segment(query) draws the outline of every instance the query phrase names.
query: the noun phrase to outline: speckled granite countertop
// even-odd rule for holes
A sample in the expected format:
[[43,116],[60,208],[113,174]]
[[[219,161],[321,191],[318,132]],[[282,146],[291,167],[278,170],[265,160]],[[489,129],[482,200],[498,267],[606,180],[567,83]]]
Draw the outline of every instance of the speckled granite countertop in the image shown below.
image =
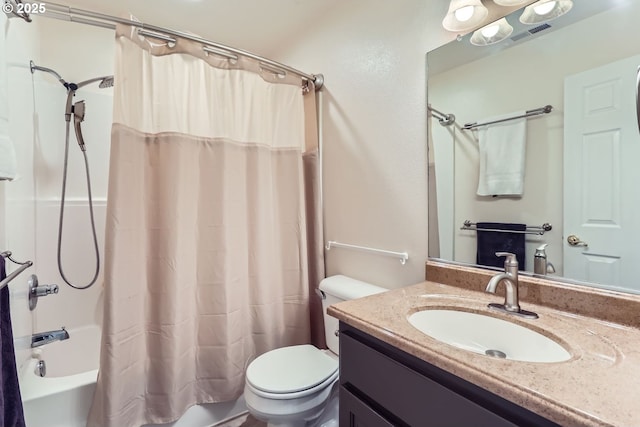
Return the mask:
[[[328,313],[342,321],[419,358],[564,426],[597,426],[640,427],[640,329],[521,301],[522,308],[539,313],[540,319],[529,320],[488,310],[486,306],[489,302],[503,302],[504,289],[499,289],[497,295],[431,282],[426,282],[352,301],[345,301],[328,308]],[[534,363],[498,359],[456,348],[431,338],[411,326],[407,319],[409,314],[423,309],[448,306],[459,307],[467,311],[478,312],[521,324],[555,339],[571,352],[572,357],[569,361],[558,363]]]

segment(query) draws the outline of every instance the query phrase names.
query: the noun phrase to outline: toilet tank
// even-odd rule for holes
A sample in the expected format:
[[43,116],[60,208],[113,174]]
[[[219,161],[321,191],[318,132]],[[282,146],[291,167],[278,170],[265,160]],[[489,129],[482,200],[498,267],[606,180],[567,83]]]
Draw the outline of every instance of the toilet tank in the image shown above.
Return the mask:
[[328,347],[333,353],[338,354],[338,338],[336,332],[339,327],[339,320],[327,314],[327,308],[331,305],[342,301],[351,300],[387,291],[388,289],[377,286],[341,275],[336,275],[323,279],[318,287],[323,294],[323,308],[326,342]]

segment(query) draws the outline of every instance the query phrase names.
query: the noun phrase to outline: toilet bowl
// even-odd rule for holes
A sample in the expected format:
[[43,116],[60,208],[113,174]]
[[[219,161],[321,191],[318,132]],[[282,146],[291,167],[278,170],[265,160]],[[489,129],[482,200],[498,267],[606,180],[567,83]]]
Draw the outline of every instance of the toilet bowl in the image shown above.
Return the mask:
[[330,398],[338,379],[338,358],[329,351],[322,351],[311,345],[301,345],[281,348],[263,354],[252,362],[247,370],[244,394],[248,409],[255,417],[267,421],[272,426],[302,427],[308,425],[321,415]]
[[339,322],[326,314],[326,308],[330,305],[341,301],[358,298],[388,290],[343,276],[333,276],[323,280],[319,287],[323,297],[323,305],[326,339],[329,350],[321,350],[311,345],[300,345],[279,348],[265,353],[253,360],[247,368],[244,395],[248,410],[256,418],[267,422],[269,427],[338,427],[338,339],[336,333]]

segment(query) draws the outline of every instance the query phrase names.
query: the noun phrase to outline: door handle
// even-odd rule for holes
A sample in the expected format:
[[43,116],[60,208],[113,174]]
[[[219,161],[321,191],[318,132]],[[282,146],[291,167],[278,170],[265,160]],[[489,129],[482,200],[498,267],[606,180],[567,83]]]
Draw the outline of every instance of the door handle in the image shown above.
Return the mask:
[[587,247],[588,245],[587,243],[583,241],[577,236],[573,234],[572,234],[567,237],[567,241],[571,246],[580,247]]

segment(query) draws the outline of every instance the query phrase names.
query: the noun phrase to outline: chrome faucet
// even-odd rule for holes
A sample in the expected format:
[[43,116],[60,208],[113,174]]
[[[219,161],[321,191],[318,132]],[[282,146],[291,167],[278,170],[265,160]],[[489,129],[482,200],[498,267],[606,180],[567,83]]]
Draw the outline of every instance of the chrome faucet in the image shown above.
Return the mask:
[[38,333],[32,335],[31,348],[35,348],[57,341],[67,340],[70,336],[64,326],[59,330],[50,331]]
[[506,252],[497,252],[496,256],[502,256],[506,257],[504,265],[505,269],[504,273],[499,273],[492,277],[488,283],[485,291],[494,294],[499,283],[504,283],[505,287],[505,300],[504,304],[491,303],[487,306],[492,309],[506,313],[534,319],[539,317],[536,313],[531,312],[521,309],[519,304],[518,289],[518,262],[515,254]]

